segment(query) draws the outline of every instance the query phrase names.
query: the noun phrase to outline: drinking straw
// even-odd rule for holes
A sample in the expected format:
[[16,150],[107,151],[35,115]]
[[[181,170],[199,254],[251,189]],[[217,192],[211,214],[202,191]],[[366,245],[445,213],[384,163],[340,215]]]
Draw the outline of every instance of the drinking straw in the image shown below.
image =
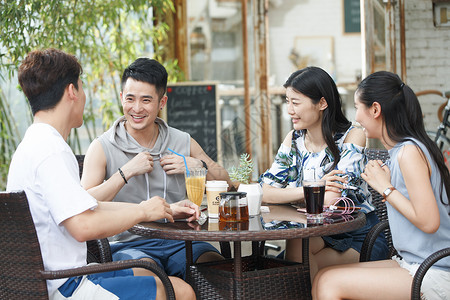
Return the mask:
[[190,176],[190,174],[187,164],[185,156],[176,152],[169,148],[167,148],[169,151],[177,155],[182,157],[184,161],[185,165],[186,172],[187,176]]

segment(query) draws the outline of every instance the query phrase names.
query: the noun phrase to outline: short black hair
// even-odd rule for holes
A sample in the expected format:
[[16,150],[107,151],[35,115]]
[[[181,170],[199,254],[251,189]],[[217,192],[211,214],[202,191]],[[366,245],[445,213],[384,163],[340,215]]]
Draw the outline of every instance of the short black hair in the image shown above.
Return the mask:
[[166,92],[167,86],[168,74],[164,66],[157,61],[153,59],[145,58],[138,58],[124,70],[122,77],[121,83],[121,87],[122,91],[125,84],[128,78],[132,78],[135,80],[155,85],[156,90],[160,98],[162,98]]

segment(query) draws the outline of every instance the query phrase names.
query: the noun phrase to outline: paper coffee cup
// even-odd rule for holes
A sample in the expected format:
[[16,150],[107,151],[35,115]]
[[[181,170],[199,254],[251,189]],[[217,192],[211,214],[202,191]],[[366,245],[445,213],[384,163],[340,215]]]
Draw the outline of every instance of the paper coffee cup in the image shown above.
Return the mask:
[[208,221],[208,231],[219,231],[219,220],[216,218],[209,218]]
[[220,201],[220,196],[219,194],[223,192],[227,192],[228,188],[228,185],[226,181],[217,181],[213,180],[215,181],[207,181],[205,186],[206,188],[207,201],[208,215],[211,218],[218,218],[219,205]]

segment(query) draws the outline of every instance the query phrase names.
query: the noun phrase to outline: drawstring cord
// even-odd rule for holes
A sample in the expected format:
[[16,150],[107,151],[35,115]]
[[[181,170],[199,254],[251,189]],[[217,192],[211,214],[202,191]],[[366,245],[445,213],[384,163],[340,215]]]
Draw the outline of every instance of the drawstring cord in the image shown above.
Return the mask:
[[[165,171],[163,171],[164,177],[163,181],[164,185],[164,187],[163,198],[166,199],[166,195],[167,183],[166,185],[167,181],[167,175]],[[162,156],[161,154],[160,154],[159,155],[160,160]]]
[[150,197],[150,189],[148,177],[148,173],[145,173],[146,184],[147,190],[147,199],[151,198]]
[[[167,176],[166,172],[163,172],[163,187],[164,185],[163,194],[163,198],[166,199],[167,187]],[[145,177],[147,189],[147,199],[150,199],[150,186],[148,177],[148,173],[145,173]],[[162,156],[161,153],[160,155],[159,153],[159,160]]]
[[[163,198],[166,199],[167,185],[167,176],[166,172],[163,171],[163,187],[164,185],[163,194]],[[148,177],[148,173],[145,173],[145,177],[147,189],[147,199],[150,199],[150,186]],[[164,218],[164,222],[166,223],[168,222],[167,218]],[[159,155],[159,159],[162,157],[160,153]]]

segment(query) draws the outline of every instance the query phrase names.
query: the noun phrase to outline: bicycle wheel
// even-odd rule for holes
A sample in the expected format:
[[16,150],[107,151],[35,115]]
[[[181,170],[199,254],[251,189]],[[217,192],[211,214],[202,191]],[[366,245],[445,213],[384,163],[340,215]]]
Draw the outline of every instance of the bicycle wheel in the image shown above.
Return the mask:
[[436,140],[436,136],[437,132],[429,131],[427,131],[428,136],[434,141],[435,141],[442,153],[443,154],[445,163],[447,167],[450,171],[450,140],[448,137],[444,135],[440,135],[437,141]]

